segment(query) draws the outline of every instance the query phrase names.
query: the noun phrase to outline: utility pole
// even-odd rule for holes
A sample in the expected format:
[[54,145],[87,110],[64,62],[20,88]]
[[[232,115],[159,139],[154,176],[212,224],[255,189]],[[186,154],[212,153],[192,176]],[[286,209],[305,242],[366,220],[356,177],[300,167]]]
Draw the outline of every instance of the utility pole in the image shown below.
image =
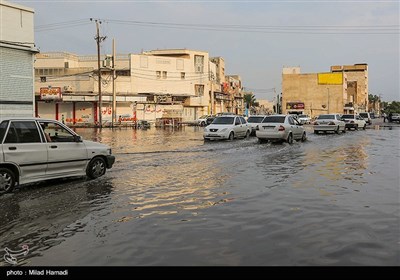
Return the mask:
[[116,76],[116,67],[115,62],[116,58],[115,43],[115,39],[113,39],[112,50],[112,85],[113,97],[113,101],[112,120],[112,127],[114,126],[114,122],[115,122],[117,118],[116,117],[116,86],[115,82]]
[[[105,37],[101,37],[99,33],[99,24],[103,23],[102,22],[96,19],[94,20],[96,23],[96,35],[95,39],[97,43],[97,47],[98,65],[98,88],[99,100],[98,108],[99,106],[98,112],[99,118],[99,123],[100,129],[102,126],[102,102],[101,83],[101,76],[100,57],[100,42],[104,41],[106,39],[106,35]],[[92,17],[90,20],[93,21]]]

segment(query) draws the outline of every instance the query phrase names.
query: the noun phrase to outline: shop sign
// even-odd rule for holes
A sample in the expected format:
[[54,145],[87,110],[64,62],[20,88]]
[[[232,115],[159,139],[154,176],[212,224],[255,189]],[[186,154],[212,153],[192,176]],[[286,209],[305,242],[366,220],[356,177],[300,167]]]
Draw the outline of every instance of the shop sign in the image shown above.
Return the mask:
[[61,87],[41,87],[40,90],[40,100],[49,101],[58,101],[62,100],[62,96]]
[[301,110],[305,108],[305,107],[303,102],[287,102],[286,107],[286,109],[301,109]]

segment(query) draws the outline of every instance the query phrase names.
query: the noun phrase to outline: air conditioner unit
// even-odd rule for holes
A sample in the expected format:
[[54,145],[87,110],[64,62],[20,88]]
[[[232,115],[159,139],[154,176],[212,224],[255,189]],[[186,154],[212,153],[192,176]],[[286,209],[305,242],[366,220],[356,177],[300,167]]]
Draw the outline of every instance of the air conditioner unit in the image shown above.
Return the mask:
[[72,92],[73,91],[72,86],[66,85],[68,86],[64,86],[64,92]]

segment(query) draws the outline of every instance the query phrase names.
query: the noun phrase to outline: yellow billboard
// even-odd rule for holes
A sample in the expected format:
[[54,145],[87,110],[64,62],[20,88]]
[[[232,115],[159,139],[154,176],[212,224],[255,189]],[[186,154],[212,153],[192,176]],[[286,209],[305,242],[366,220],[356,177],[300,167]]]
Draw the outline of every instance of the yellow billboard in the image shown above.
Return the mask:
[[327,85],[339,85],[343,84],[343,74],[341,73],[318,73],[318,84]]

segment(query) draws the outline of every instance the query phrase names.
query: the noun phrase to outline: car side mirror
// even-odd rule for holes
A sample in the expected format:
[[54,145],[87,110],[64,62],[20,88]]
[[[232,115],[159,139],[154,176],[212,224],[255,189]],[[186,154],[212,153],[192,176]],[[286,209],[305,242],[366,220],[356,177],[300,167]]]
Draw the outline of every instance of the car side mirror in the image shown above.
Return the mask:
[[77,142],[83,142],[82,137],[78,135],[74,135],[74,141]]

